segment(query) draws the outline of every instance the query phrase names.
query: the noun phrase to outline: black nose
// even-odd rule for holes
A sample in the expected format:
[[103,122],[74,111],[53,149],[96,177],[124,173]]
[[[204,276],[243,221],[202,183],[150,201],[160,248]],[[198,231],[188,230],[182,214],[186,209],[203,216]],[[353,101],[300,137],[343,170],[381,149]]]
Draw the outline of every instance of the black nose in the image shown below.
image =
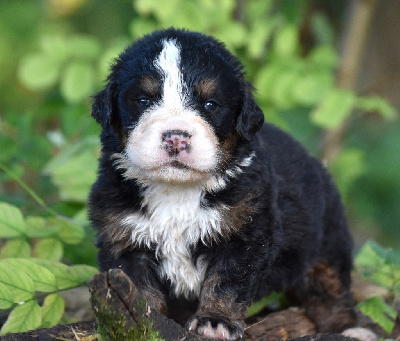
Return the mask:
[[189,148],[191,135],[186,131],[178,130],[168,130],[162,134],[162,140],[163,144],[170,155],[176,155],[182,151],[184,150],[188,151]]

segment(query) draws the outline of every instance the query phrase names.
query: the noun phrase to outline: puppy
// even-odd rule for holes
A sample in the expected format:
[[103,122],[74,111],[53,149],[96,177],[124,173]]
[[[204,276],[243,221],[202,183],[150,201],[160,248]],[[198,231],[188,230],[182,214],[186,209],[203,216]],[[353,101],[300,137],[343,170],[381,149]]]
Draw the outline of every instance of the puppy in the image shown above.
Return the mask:
[[242,337],[247,308],[251,302],[276,290],[288,290],[299,299],[320,332],[341,331],[354,323],[352,296],[349,290],[352,265],[352,242],[339,195],[325,169],[287,134],[264,122],[264,115],[252,96],[252,86],[245,80],[242,65],[223,45],[211,37],[182,30],[168,29],[148,35],[127,48],[115,62],[105,89],[95,96],[92,115],[103,128],[101,136],[102,148],[98,176],[90,195],[90,220],[98,232],[99,262],[101,271],[120,267],[133,281],[152,308],[167,314],[169,302],[173,299],[197,303],[197,310],[185,325],[189,330],[205,337],[232,340]]

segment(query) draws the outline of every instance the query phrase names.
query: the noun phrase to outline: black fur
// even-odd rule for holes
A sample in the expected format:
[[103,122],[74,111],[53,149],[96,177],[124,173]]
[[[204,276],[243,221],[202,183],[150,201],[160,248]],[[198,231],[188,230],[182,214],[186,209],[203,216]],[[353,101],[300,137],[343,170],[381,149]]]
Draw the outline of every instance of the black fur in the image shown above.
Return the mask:
[[[93,116],[103,127],[99,175],[90,195],[90,216],[93,226],[98,229],[99,264],[102,271],[112,268],[122,268],[142,291],[151,306],[167,313],[169,300],[175,299],[170,282],[159,275],[160,260],[156,257],[154,248],[135,244],[121,225],[121,218],[135,212],[146,214],[146,207],[142,207],[144,186],[133,179],[127,179],[114,163],[112,155],[124,150],[130,132],[145,110],[129,98],[136,98],[137,85],[142,76],[159,79],[152,62],[162,49],[161,39],[174,38],[181,46],[181,66],[190,97],[190,104],[214,130],[221,146],[227,150],[216,172],[226,180],[226,185],[216,191],[205,191],[201,204],[204,209],[217,207],[222,204],[231,207],[231,212],[225,217],[232,228],[220,237],[209,243],[199,242],[190,248],[194,264],[198,258],[205,260],[207,265],[195,315],[187,321],[188,328],[203,335],[210,335],[203,331],[208,328],[217,333],[218,325],[228,332],[230,339],[239,338],[243,332],[243,322],[248,304],[274,290],[290,290],[303,304],[320,331],[339,331],[353,323],[352,299],[349,290],[352,265],[352,239],[349,233],[340,197],[325,169],[287,134],[269,124],[263,124],[263,113],[253,99],[251,85],[245,81],[240,62],[227,51],[222,44],[210,37],[185,31],[171,29],[146,36],[125,50],[113,66],[106,88],[95,97]],[[204,98],[195,90],[200,79],[213,79],[217,85],[212,94],[219,105],[216,112],[204,112],[203,105],[210,98]],[[230,178],[226,174],[252,153],[256,154],[249,167],[241,167],[243,171]],[[157,102],[161,89],[152,89],[151,97]]]

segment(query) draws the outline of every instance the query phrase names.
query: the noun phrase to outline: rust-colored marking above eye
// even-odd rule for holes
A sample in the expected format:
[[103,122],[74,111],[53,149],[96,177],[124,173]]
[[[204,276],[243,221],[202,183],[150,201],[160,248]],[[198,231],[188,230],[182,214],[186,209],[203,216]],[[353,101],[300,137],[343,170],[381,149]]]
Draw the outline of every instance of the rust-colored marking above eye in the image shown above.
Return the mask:
[[208,99],[212,98],[215,94],[217,87],[218,84],[216,79],[208,78],[206,79],[200,80],[198,84],[196,86],[196,90],[199,95],[204,98]]
[[160,90],[160,85],[158,80],[151,76],[146,76],[142,78],[140,82],[140,86],[143,90],[146,93],[150,95],[156,95]]

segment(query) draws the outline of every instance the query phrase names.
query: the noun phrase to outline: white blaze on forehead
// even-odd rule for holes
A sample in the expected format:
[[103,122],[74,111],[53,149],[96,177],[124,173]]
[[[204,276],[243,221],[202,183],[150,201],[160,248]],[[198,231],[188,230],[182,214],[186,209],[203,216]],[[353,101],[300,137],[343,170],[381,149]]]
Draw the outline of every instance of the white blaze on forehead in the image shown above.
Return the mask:
[[181,61],[181,49],[177,41],[172,39],[170,40],[163,40],[163,48],[161,52],[154,62],[154,65],[161,74],[164,80],[163,87],[163,95],[162,97],[163,105],[172,111],[181,110],[183,109],[186,95],[186,87],[183,81],[180,65]]

